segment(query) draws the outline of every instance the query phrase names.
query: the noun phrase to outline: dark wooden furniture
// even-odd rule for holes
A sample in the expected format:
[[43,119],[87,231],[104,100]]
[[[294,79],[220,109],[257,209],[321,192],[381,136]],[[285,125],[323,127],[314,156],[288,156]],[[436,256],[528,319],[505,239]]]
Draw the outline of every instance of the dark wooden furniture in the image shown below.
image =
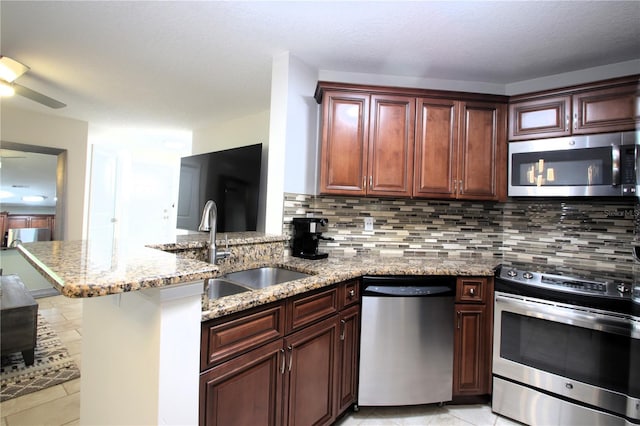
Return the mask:
[[355,401],[357,386],[357,361],[359,341],[359,281],[354,280],[233,315],[203,323],[201,336],[200,425],[293,425],[330,424]]
[[54,239],[55,215],[43,214],[10,214],[7,212],[0,212],[0,229],[1,243],[2,247],[5,247],[7,243],[6,239],[6,232],[10,229],[35,228],[46,228],[50,229],[52,241]]
[[493,310],[493,277],[458,277],[456,290],[455,309],[454,354],[453,383],[453,400],[462,400],[466,397],[473,397],[491,394],[491,373]]
[[607,80],[565,88],[525,94],[511,97],[509,101],[509,140],[513,141],[596,133],[635,130],[640,124],[640,112],[637,107],[640,103],[640,75]]
[[34,351],[37,339],[37,315],[38,305],[17,275],[0,276],[1,299],[0,314],[0,328],[1,352],[2,356],[21,351],[26,365],[32,365],[34,361]]
[[506,163],[507,97],[494,95],[319,82],[316,91],[316,100],[322,104],[322,126],[320,166],[320,192],[324,194],[367,196],[379,196],[491,200],[502,200],[506,198]]

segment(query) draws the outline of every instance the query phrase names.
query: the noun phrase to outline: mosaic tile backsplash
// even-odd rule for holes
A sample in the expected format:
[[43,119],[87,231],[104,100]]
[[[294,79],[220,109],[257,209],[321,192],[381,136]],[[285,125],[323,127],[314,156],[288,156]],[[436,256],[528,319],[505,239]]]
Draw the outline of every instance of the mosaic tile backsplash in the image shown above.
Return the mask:
[[[498,257],[512,261],[547,263],[559,266],[612,268],[613,263],[618,273],[630,272],[634,262],[630,246],[640,242],[639,210],[640,206],[636,200],[616,199],[510,199],[506,203],[459,201],[407,200],[310,195],[285,193],[283,233],[289,236],[292,232],[291,221],[293,217],[326,217],[329,221],[328,232],[322,234],[335,240],[320,242],[320,251],[353,256],[363,254],[397,256]],[[364,231],[364,217],[373,217],[374,231]]]

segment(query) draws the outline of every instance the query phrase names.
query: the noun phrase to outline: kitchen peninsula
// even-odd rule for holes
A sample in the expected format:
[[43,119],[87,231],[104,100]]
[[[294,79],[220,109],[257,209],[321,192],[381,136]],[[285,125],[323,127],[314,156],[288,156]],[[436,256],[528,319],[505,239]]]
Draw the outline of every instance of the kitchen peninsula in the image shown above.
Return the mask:
[[[183,236],[175,242],[149,247],[130,248],[124,244],[109,246],[109,251],[93,241],[61,241],[26,244],[18,247],[21,254],[66,297],[83,297],[83,347],[81,409],[81,424],[198,424],[198,389],[200,349],[200,325],[202,321],[221,317],[368,274],[389,275],[455,275],[492,276],[496,258],[384,258],[337,258],[315,261],[284,257],[284,237],[253,234],[228,235],[231,258],[219,265],[211,265],[201,260],[206,248],[206,238],[201,234]],[[266,265],[283,267],[309,273],[311,277],[261,289],[212,300],[203,295],[205,280],[235,270],[247,269]]]

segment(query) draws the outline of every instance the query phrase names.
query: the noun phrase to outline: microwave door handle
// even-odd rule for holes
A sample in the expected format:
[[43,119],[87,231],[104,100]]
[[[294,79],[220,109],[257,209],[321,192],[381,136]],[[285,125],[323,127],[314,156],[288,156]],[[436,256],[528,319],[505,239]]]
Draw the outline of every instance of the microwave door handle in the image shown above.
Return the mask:
[[612,186],[616,186],[620,185],[620,147],[617,145],[612,145]]

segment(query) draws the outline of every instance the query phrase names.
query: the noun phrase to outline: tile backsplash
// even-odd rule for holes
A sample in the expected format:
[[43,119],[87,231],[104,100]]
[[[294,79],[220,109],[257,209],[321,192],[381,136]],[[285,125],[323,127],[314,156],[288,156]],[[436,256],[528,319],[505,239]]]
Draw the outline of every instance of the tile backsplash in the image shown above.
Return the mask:
[[[407,200],[312,195],[285,193],[283,233],[288,235],[292,233],[291,221],[293,217],[327,217],[330,225],[324,236],[334,238],[334,241],[322,241],[319,248],[330,253],[350,255],[364,254],[398,256],[497,257],[515,261],[546,263],[576,267],[584,266],[610,268],[613,263],[619,268],[631,270],[634,261],[631,252],[631,245],[639,241],[639,206],[636,200],[619,199],[509,199],[506,203],[462,201]],[[373,217],[374,231],[364,231],[364,217]]]

